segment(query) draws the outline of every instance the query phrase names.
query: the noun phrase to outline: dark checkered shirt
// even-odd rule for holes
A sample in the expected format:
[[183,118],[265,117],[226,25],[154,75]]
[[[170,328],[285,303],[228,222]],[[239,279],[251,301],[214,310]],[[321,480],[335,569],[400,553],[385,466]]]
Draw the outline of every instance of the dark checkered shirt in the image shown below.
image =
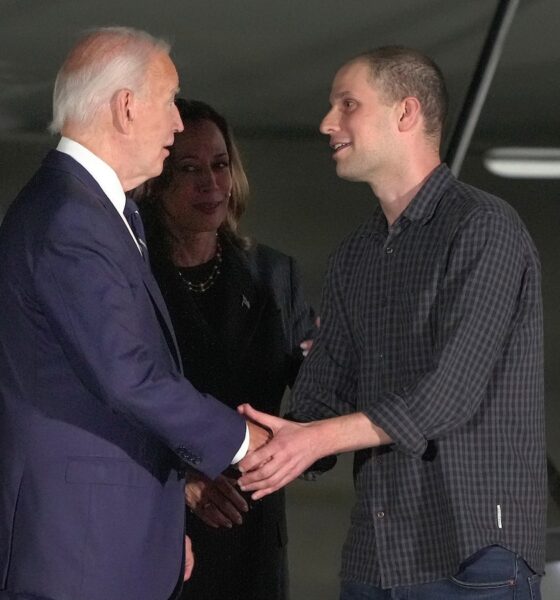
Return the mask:
[[539,259],[531,238],[515,211],[502,200],[455,180],[445,165],[439,166],[391,229],[379,207],[371,219],[345,240],[331,259],[324,290],[321,329],[296,385],[291,410],[296,419],[311,420],[362,411],[394,439],[393,445],[356,452],[354,466],[356,498],[342,558],[342,578],[387,587],[433,581],[454,574],[463,560],[485,545],[499,544],[520,554],[536,572],[543,572],[546,489],[543,383],[542,320]]

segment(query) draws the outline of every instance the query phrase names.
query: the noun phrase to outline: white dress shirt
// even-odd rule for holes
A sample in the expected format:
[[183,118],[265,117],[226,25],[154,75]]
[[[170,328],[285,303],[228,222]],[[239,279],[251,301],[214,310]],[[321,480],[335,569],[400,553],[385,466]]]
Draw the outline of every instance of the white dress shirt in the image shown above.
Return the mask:
[[70,156],[86,169],[99,185],[119,213],[139,250],[141,251],[136,238],[132,231],[124,213],[126,198],[122,185],[115,171],[105,162],[82,145],[75,141],[62,136],[56,149]]

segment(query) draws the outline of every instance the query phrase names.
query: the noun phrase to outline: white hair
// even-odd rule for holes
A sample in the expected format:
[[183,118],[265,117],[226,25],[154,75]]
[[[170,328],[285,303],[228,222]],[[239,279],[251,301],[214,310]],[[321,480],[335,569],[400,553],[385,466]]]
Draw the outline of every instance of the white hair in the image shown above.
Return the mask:
[[164,40],[155,38],[146,32],[125,27],[106,27],[89,31],[71,51],[57,74],[53,95],[53,118],[48,129],[53,133],[59,133],[65,124],[71,121],[85,125],[89,124],[101,106],[109,102],[117,90],[128,89],[137,93],[141,91],[147,68],[154,54],[158,52],[170,53],[170,45]]

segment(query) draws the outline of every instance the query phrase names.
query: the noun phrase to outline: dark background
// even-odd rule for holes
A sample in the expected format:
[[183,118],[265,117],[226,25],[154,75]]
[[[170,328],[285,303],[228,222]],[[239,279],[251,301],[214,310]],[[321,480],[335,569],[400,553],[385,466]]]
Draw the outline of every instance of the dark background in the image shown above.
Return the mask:
[[[417,47],[431,55],[444,71],[452,98],[450,130],[465,94],[497,2],[488,0],[286,0],[278,3],[267,0],[97,0],[0,0],[0,218],[17,192],[39,164],[46,150],[58,141],[44,132],[50,118],[52,86],[57,69],[82,30],[101,25],[126,25],[145,29],[171,41],[184,95],[208,101],[225,114],[235,129],[252,187],[252,203],[243,224],[245,232],[298,258],[309,297],[317,307],[327,258],[339,240],[370,212],[375,201],[368,186],[337,180],[327,142],[318,132],[318,125],[328,106],[328,95],[333,74],[346,59],[365,49],[393,42]],[[522,0],[506,43],[500,63],[460,178],[505,198],[516,208],[530,229],[542,257],[545,314],[546,388],[548,445],[551,461],[560,468],[560,370],[558,366],[560,319],[558,304],[560,257],[557,250],[560,215],[559,180],[505,180],[485,171],[481,158],[489,148],[500,146],[551,146],[559,145],[560,119],[560,43],[558,39],[560,8],[559,0]],[[336,598],[338,561],[352,499],[350,461],[345,457],[334,471],[315,484],[297,482],[289,489],[290,549],[292,600]],[[552,583],[560,568],[550,564],[547,583],[551,599],[556,597],[560,583]],[[549,514],[551,537],[560,523],[560,509],[551,500]]]

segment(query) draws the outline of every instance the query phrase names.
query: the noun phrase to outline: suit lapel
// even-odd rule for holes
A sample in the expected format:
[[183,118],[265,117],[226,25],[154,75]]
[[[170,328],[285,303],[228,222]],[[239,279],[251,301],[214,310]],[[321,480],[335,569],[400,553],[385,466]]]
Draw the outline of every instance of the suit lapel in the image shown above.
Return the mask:
[[228,353],[234,363],[242,359],[251,343],[270,298],[259,285],[251,270],[249,262],[245,253],[226,241],[224,245],[224,272],[228,278],[225,287],[225,297],[224,308],[225,312],[223,338],[229,349]]
[[114,225],[119,232],[119,239],[122,239],[127,246],[133,262],[141,273],[143,282],[146,289],[156,310],[157,314],[169,347],[177,367],[182,373],[182,368],[179,351],[174,331],[169,313],[161,292],[148,264],[142,256],[131,235],[118,212],[108,198],[103,194],[101,201],[111,216],[111,219]]
[[44,163],[47,167],[65,170],[80,180],[98,199],[105,210],[108,220],[115,232],[115,237],[123,243],[127,248],[131,258],[131,262],[140,270],[143,282],[153,304],[159,321],[176,365],[181,372],[182,370],[176,338],[168,311],[162,295],[149,267],[143,258],[137,246],[118,211],[89,172],[70,156],[53,149],[46,157]]
[[[180,354],[175,334],[168,311],[167,307],[164,301],[158,286],[143,259],[141,259],[144,264],[144,268],[146,272],[143,276],[143,281],[156,310],[170,350],[174,359],[175,364],[180,372],[183,373],[182,364],[180,358]],[[163,318],[163,324],[161,321]]]

